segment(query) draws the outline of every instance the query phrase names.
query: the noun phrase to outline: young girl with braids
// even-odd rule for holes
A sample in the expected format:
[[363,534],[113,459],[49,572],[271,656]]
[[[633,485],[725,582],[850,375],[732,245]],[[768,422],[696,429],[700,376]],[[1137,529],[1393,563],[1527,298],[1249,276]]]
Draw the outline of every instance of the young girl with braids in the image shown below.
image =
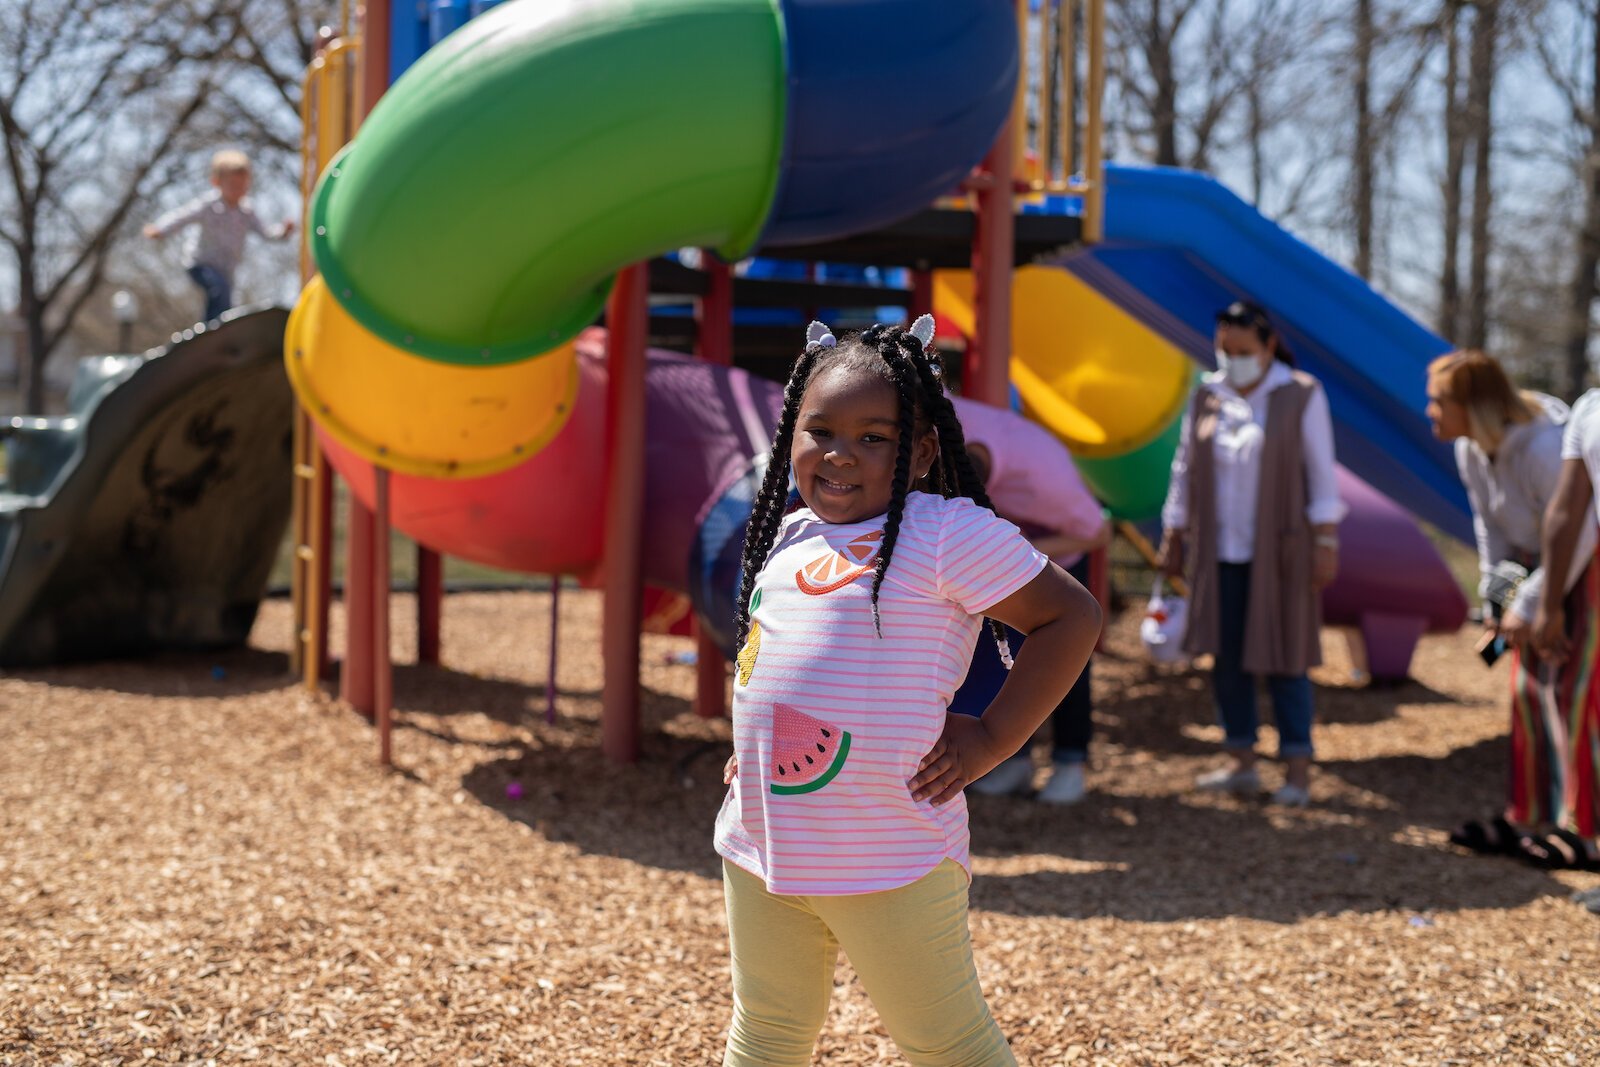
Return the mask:
[[[979,990],[967,926],[968,825],[962,788],[1020,749],[1072,685],[1097,639],[1101,618],[1093,597],[991,510],[973,468],[937,362],[926,354],[933,324],[926,316],[910,329],[876,326],[841,343],[816,322],[789,379],[765,481],[751,518],[745,546],[733,719],[735,753],[714,842],[722,856],[733,968],[734,1008],[724,1065],[808,1065],[825,1016],[838,950],[845,950],[895,1042],[913,1065],[1016,1063]],[[984,614],[1030,635],[1003,687],[982,717],[948,715],[946,706],[968,667]],[[784,514],[791,471],[803,506]],[[937,493],[910,490],[924,477]]]

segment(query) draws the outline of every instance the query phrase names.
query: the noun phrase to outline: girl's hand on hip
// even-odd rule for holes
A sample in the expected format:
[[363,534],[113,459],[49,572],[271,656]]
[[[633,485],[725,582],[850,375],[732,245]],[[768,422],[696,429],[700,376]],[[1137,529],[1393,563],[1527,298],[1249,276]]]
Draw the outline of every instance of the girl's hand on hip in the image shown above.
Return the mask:
[[1325,588],[1333,582],[1338,573],[1339,556],[1337,548],[1325,545],[1316,545],[1313,550],[1312,569],[1312,583],[1314,588],[1318,590]]
[[723,781],[725,785],[730,784],[737,775],[738,771],[738,759],[736,754],[728,758],[723,771]]
[[908,784],[914,800],[929,800],[936,805],[942,804],[959,794],[964,787],[998,765],[1005,756],[995,756],[988,733],[979,718],[947,712],[944,734],[919,764],[918,773]]

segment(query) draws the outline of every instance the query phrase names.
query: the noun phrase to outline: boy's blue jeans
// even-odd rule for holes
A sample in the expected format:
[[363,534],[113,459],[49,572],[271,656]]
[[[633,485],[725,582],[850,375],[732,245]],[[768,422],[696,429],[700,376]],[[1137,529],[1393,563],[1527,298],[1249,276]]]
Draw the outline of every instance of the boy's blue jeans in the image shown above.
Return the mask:
[[[1220,722],[1225,731],[1224,747],[1229,750],[1251,750],[1256,745],[1258,720],[1256,676],[1243,671],[1242,664],[1246,616],[1249,598],[1251,563],[1219,563],[1219,644],[1213,671],[1213,684]],[[1310,681],[1304,673],[1296,675],[1268,675],[1266,679],[1279,735],[1279,755],[1283,758],[1314,755],[1312,741],[1313,702]]]
[[204,291],[205,303],[202,321],[207,322],[214,320],[231,307],[231,280],[216,268],[205,264],[197,264],[188,268],[188,274]]

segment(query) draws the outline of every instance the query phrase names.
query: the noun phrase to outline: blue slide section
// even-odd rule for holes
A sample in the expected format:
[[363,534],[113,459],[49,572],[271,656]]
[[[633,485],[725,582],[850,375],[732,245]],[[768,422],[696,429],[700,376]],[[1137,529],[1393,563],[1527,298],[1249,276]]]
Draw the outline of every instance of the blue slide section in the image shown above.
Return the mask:
[[1214,366],[1211,338],[1216,310],[1241,297],[1264,306],[1280,327],[1300,366],[1324,382],[1335,423],[1336,449],[1340,462],[1403,508],[1470,544],[1473,540],[1470,513],[1450,449],[1434,440],[1423,412],[1426,364],[1452,347],[1373,290],[1368,284],[1270,221],[1214,179],[1194,172],[1164,168],[1107,166],[1105,243],[1074,257],[1065,265],[1204,365]]

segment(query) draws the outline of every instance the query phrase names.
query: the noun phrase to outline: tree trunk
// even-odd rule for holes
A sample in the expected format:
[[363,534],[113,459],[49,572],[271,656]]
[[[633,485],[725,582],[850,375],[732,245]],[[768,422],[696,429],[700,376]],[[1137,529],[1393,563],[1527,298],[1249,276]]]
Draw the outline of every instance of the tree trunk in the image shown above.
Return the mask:
[[1460,247],[1466,140],[1460,98],[1460,0],[1446,0],[1443,16],[1446,24],[1447,63],[1444,87],[1445,93],[1444,122],[1446,138],[1446,165],[1443,183],[1444,220],[1443,233],[1443,256],[1440,275],[1440,293],[1436,324],[1437,332],[1451,342],[1459,335],[1461,327],[1460,286]]
[[1483,348],[1486,344],[1488,329],[1490,233],[1490,214],[1492,207],[1491,163],[1492,147],[1492,94],[1495,69],[1495,45],[1499,0],[1478,0],[1472,32],[1468,94],[1468,119],[1474,144],[1473,195],[1471,226],[1471,253],[1464,342],[1467,347]]
[[1372,0],[1357,0],[1355,15],[1355,96],[1356,118],[1353,193],[1356,230],[1355,271],[1361,277],[1369,281],[1372,276],[1374,215],[1375,155],[1371,101],[1371,66],[1374,37]]
[[1156,164],[1163,166],[1179,166],[1177,143],[1177,84],[1172,52],[1174,30],[1170,31],[1164,24],[1162,0],[1153,0],[1150,6],[1147,30],[1149,47],[1148,60],[1155,88],[1152,118],[1156,141]]
[[1569,311],[1564,350],[1566,390],[1573,399],[1583,391],[1587,383],[1589,366],[1588,349],[1591,326],[1591,309],[1597,293],[1596,274],[1600,266],[1600,130],[1595,125],[1600,122],[1600,6],[1592,14],[1590,126],[1584,132],[1587,151],[1583,162],[1584,211],[1573,273],[1569,287]]
[[1251,203],[1259,209],[1264,194],[1265,174],[1264,142],[1265,123],[1259,85],[1253,80],[1246,95],[1248,118],[1248,137],[1251,177]]
[[25,414],[44,414],[45,366],[50,352],[45,320],[46,308],[39,299],[37,280],[37,264],[33,249],[33,230],[26,216],[23,220],[23,246],[16,249],[15,262],[18,272],[19,303],[18,311],[23,321],[24,351],[18,353],[22,409]]

